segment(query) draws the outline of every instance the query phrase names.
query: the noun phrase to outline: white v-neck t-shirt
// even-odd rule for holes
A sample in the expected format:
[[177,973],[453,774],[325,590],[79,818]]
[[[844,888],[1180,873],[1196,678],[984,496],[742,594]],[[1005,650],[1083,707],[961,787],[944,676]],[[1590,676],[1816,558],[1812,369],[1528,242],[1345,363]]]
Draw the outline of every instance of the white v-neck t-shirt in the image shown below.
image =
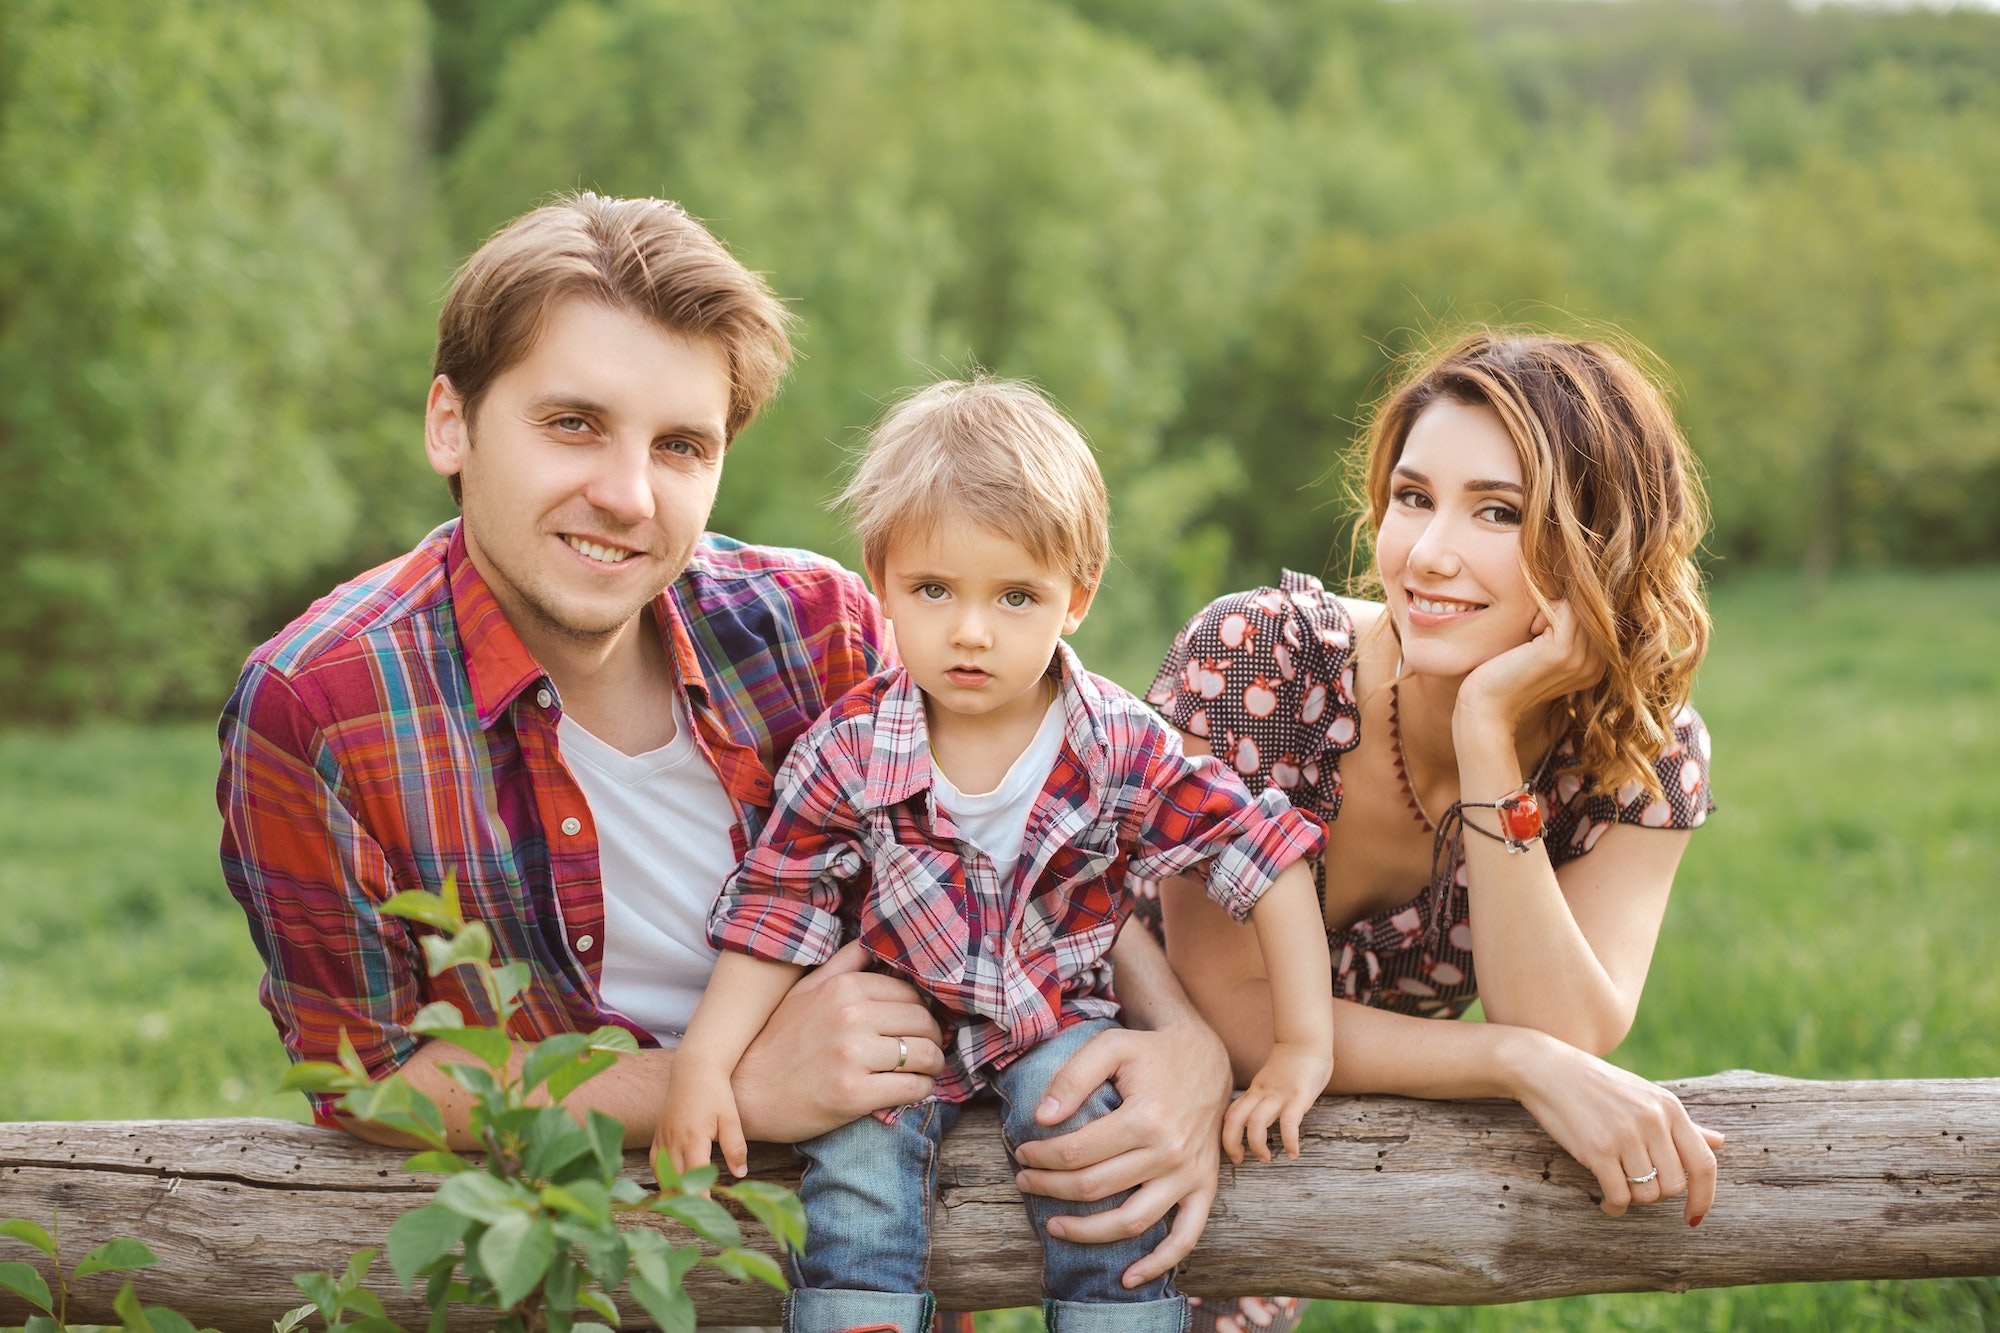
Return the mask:
[[994,862],[999,885],[1009,886],[1021,854],[1032,809],[1051,772],[1064,738],[1065,716],[1060,695],[1049,707],[1031,740],[993,791],[979,794],[963,794],[933,762],[932,780],[936,802],[951,817],[961,840],[972,844]]
[[600,986],[603,1003],[647,1030],[665,1047],[678,1045],[719,956],[708,940],[707,919],[723,883],[739,862],[731,841],[738,815],[721,782],[695,743],[685,702],[675,693],[675,739],[658,749],[636,756],[625,754],[564,715],[557,728],[562,757],[582,790],[597,828],[604,911],[604,946]]

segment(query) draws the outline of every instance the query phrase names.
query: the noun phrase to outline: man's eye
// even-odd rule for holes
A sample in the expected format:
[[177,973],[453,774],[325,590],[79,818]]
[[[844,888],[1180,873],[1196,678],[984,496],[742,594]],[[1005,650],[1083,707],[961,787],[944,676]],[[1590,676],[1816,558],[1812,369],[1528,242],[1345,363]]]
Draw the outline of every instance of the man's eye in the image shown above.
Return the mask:
[[1021,609],[1034,603],[1034,597],[1025,591],[1013,590],[1002,595],[1001,602],[1006,606],[1012,609]]
[[660,448],[674,454],[684,456],[698,456],[700,452],[699,446],[689,440],[677,438],[672,438],[661,441]]
[[573,415],[566,415],[555,419],[554,424],[557,429],[565,432],[574,433],[589,431],[589,423],[583,418]]

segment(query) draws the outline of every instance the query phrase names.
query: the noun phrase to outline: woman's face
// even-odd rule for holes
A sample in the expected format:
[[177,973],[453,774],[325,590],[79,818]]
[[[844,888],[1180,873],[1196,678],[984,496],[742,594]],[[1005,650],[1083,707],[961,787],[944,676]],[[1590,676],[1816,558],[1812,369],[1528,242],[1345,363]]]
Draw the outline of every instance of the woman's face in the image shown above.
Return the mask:
[[1391,478],[1390,499],[1377,536],[1377,560],[1387,608],[1401,639],[1406,667],[1416,674],[1461,678],[1496,655],[1529,641],[1538,609],[1531,598],[1521,551],[1523,479],[1517,451],[1493,409],[1442,400],[1425,409],[1414,422]]

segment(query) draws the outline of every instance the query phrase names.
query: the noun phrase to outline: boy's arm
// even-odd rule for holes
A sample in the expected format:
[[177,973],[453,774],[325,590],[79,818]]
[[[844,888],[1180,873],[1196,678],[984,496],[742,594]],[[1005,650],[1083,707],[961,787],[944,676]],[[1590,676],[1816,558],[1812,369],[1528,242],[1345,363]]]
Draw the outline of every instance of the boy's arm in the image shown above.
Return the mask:
[[770,961],[739,953],[723,952],[678,1051],[653,1142],[653,1154],[669,1153],[677,1172],[707,1163],[713,1144],[719,1144],[731,1173],[739,1178],[747,1171],[747,1147],[730,1079],[741,1058],[803,971],[801,965]]
[[1269,981],[1275,1041],[1270,1054],[1243,1096],[1233,1104],[1224,1119],[1222,1141],[1233,1162],[1242,1163],[1246,1137],[1251,1151],[1264,1163],[1272,1159],[1266,1136],[1274,1119],[1279,1125],[1285,1153],[1295,1159],[1299,1153],[1299,1124],[1304,1113],[1326,1087],[1332,1073],[1333,1015],[1330,956],[1310,866],[1303,859],[1292,862],[1259,898],[1250,913]]

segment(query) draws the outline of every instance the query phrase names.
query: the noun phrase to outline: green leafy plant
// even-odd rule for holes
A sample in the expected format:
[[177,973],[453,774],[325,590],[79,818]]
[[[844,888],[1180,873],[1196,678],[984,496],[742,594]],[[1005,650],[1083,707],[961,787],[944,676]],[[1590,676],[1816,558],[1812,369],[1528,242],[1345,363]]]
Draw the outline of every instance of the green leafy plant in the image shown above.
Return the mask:
[[[22,1333],[59,1333],[69,1327],[67,1315],[71,1288],[77,1280],[102,1272],[129,1271],[157,1265],[158,1259],[148,1246],[131,1238],[114,1238],[92,1249],[66,1275],[60,1258],[60,1216],[52,1216],[49,1230],[26,1218],[10,1218],[0,1222],[0,1235],[15,1239],[41,1252],[49,1261],[55,1281],[54,1291],[40,1272],[30,1264],[16,1261],[0,1262],[0,1288],[6,1288],[44,1313],[27,1318]],[[113,1303],[125,1327],[133,1333],[197,1333],[191,1321],[166,1307],[142,1307],[128,1279]]]
[[[557,1103],[638,1046],[629,1031],[613,1026],[546,1038],[515,1059],[516,1047],[505,1031],[530,976],[525,963],[493,966],[488,928],[461,915],[455,880],[448,880],[443,895],[405,891],[384,902],[381,911],[433,927],[421,940],[432,976],[460,967],[472,969],[497,1022],[475,1027],[447,1000],[420,1009],[410,1030],[466,1051],[475,1061],[441,1066],[472,1098],[469,1128],[484,1150],[483,1161],[451,1150],[437,1105],[398,1074],[373,1081],[343,1033],[337,1063],[301,1062],[285,1078],[286,1088],[341,1095],[340,1109],[410,1136],[427,1146],[406,1161],[405,1170],[446,1174],[433,1200],[399,1217],[386,1236],[387,1261],[406,1290],[423,1278],[433,1333],[442,1333],[448,1306],[463,1302],[502,1313],[494,1326],[505,1333],[595,1333],[619,1322],[612,1298],[622,1285],[666,1333],[691,1333],[696,1315],[680,1279],[698,1263],[783,1288],[782,1272],[767,1255],[745,1248],[739,1225],[711,1193],[737,1201],[785,1247],[803,1246],[806,1220],[795,1195],[755,1180],[719,1187],[713,1165],[679,1174],[662,1158],[658,1193],[622,1175],[624,1126],[594,1109],[580,1122]],[[377,1252],[357,1252],[344,1275],[306,1274],[295,1279],[331,1329],[383,1333],[394,1329],[377,1297],[362,1285]],[[622,1225],[642,1213],[669,1217],[719,1249],[713,1254],[642,1227]]]

